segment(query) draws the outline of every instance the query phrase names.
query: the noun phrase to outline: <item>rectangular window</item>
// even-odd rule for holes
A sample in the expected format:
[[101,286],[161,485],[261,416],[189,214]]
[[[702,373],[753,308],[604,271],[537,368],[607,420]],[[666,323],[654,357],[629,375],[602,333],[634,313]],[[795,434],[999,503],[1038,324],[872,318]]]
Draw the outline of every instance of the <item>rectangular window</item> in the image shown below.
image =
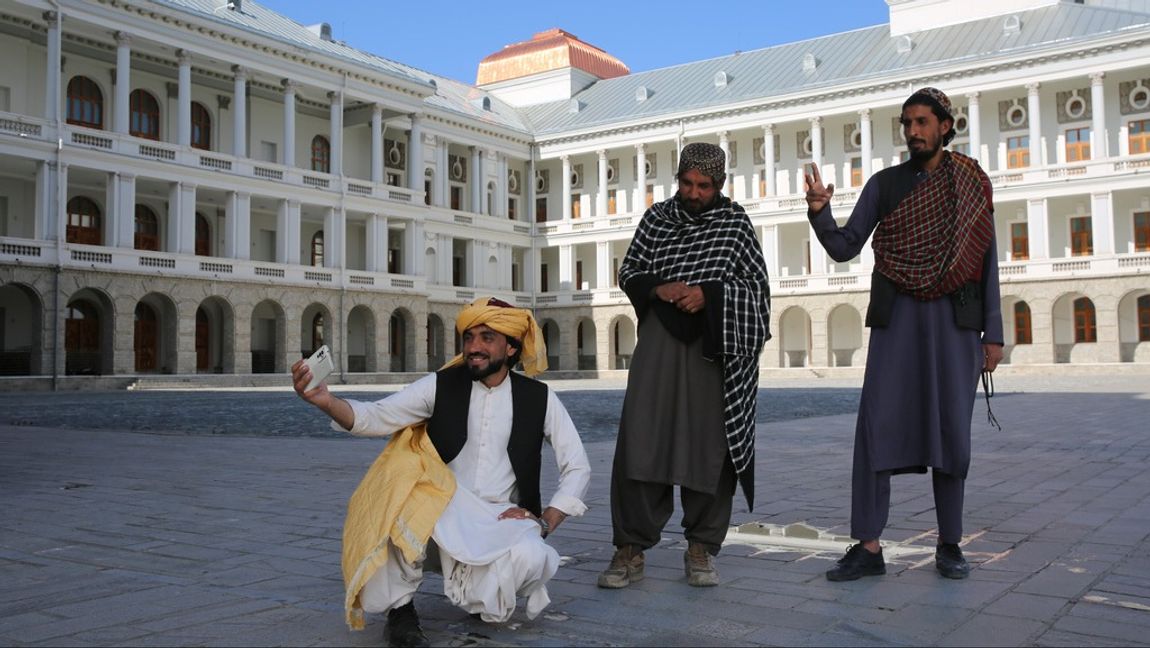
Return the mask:
[[452,256],[452,286],[463,286],[463,258],[456,256]]
[[454,210],[462,210],[462,205],[463,187],[454,185],[450,187],[450,208]]
[[620,261],[618,257],[612,257],[612,270],[611,285],[617,287],[618,285],[619,265]]
[[401,179],[399,173],[389,172],[386,175],[386,184],[391,186],[395,186],[397,187],[401,186]]
[[1011,231],[1011,260],[1025,260],[1029,258],[1028,232],[1028,224],[1024,222],[1012,223],[1010,227]]
[[508,198],[508,207],[507,211],[509,220],[517,220],[517,207],[518,201],[514,198]]
[[1032,344],[1032,334],[1030,309],[1026,303],[1021,301],[1014,304],[1014,315],[1015,345],[1028,344]]
[[548,277],[548,268],[547,264],[541,264],[540,269],[540,292],[548,292],[549,288]]
[[1084,161],[1091,159],[1090,140],[1090,128],[1086,127],[1068,129],[1065,134],[1066,148],[1066,162],[1072,162]]
[[1136,304],[1137,310],[1139,337],[1140,342],[1150,341],[1150,295],[1144,295],[1139,297]]
[[1023,136],[1007,137],[1007,168],[1023,168],[1028,167],[1030,163],[1029,152],[1029,136]]
[[425,192],[424,201],[425,205],[430,206],[432,202],[432,188],[430,180],[425,180],[424,187],[424,194]]
[[521,290],[520,286],[519,275],[519,265],[513,262],[511,270],[511,289],[516,292]]
[[536,222],[542,223],[547,221],[547,197],[538,197],[536,200]]
[[613,215],[617,213],[617,190],[611,189],[608,193],[608,201],[607,212],[609,215]]
[[389,248],[387,252],[387,271],[392,274],[401,274],[400,265],[400,250]]
[[1129,122],[1128,136],[1129,140],[1129,151],[1131,155],[1137,155],[1150,153],[1150,119],[1143,119]]
[[1092,255],[1092,220],[1090,216],[1076,217],[1070,219],[1071,231],[1071,250],[1072,256]]
[[851,186],[854,187],[858,187],[863,184],[862,169],[862,161],[861,157],[852,157],[850,162],[851,166],[850,168]]
[[1150,251],[1150,212],[1138,212],[1134,214],[1134,233],[1135,251],[1141,252]]
[[575,269],[576,273],[574,290],[582,290],[583,286],[582,275],[583,265],[582,261],[576,261],[576,267]]
[[571,219],[577,219],[581,217],[581,194],[576,193],[571,195]]

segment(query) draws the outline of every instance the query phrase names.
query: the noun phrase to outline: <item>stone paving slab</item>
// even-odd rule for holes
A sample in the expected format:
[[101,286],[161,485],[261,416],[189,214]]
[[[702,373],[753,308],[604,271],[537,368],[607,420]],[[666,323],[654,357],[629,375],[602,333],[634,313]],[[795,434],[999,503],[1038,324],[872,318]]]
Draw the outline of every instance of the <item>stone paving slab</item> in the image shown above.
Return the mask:
[[[565,563],[551,585],[552,606],[533,622],[518,612],[508,624],[490,625],[473,619],[444,600],[441,579],[428,578],[416,600],[429,635],[437,645],[806,645],[1150,645],[1150,379],[1094,376],[1067,381],[1038,377],[1001,391],[993,404],[1004,431],[987,427],[981,400],[975,410],[972,464],[966,506],[966,550],[975,568],[969,580],[957,582],[939,578],[927,553],[893,561],[886,577],[831,584],[822,575],[842,553],[729,545],[717,561],[724,585],[709,590],[686,587],[680,560],[684,545],[678,517],[673,517],[662,542],[648,553],[647,579],[624,591],[599,591],[594,580],[610,557],[609,469],[614,443],[608,439],[587,443],[594,474],[586,517],[571,520],[552,537]],[[382,618],[370,618],[367,632],[350,632],[343,623],[339,547],[345,502],[383,443],[353,438],[180,433],[4,425],[0,419],[0,645],[381,646]],[[755,512],[738,500],[733,524],[807,525],[825,539],[847,536],[853,413],[764,422],[759,426]],[[913,475],[894,478],[888,543],[928,549],[935,541],[930,479]],[[788,411],[818,411],[822,398],[844,396],[821,387],[767,390],[767,399],[799,399]],[[569,393],[573,417],[596,405],[592,383]],[[196,410],[179,410],[182,392],[152,393],[154,405],[193,419]],[[232,417],[268,395],[258,392],[229,398]],[[208,391],[187,401],[201,408],[213,402]],[[21,405],[34,409],[39,395],[23,394]],[[544,484],[554,483],[554,467],[545,462]]]

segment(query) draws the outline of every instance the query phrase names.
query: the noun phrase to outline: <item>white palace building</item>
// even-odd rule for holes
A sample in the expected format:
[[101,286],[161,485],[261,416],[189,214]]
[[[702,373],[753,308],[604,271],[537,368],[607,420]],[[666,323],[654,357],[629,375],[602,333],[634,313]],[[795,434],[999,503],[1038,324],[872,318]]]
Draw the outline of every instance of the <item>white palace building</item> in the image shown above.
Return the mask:
[[1150,363],[1150,0],[888,0],[890,23],[642,73],[559,28],[503,48],[479,63],[476,85],[448,79],[347,46],[324,24],[306,27],[249,0],[5,0],[0,6],[0,370],[9,386],[77,381],[91,375],[134,380],[149,374],[279,374],[322,342],[334,349],[346,381],[363,374],[433,370],[454,352],[453,320],[461,305],[487,293],[534,310],[545,329],[552,367],[562,371],[626,369],[635,343],[636,316],[617,284],[617,269],[646,206],[674,194],[677,149],[689,141],[716,142],[730,154],[727,193],[744,206],[759,236],[771,276],[773,337],[761,357],[761,368],[862,366],[868,351],[864,319],[873,260],[869,250],[847,263],[833,263],[811,237],[798,170],[813,161],[836,187],[835,214],[845,220],[868,176],[907,157],[896,116],[912,89],[931,84],[949,93],[958,113],[955,148],[978,158],[993,180],[1009,364],[1030,365]]

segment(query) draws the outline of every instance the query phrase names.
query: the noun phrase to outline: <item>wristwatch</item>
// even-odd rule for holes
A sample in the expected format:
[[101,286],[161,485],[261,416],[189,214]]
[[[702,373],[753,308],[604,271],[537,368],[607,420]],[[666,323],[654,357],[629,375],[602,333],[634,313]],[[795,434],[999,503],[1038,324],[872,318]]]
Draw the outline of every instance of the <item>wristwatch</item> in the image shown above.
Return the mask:
[[550,525],[546,520],[541,517],[535,518],[536,522],[540,525],[541,529],[541,537],[546,538],[549,534],[551,530]]

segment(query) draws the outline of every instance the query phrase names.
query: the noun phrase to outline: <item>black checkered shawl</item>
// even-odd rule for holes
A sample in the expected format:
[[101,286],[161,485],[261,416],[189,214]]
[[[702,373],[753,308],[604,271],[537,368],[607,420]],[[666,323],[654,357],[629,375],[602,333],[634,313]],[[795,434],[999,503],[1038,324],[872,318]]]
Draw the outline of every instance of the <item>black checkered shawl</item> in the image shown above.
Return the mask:
[[650,288],[666,282],[681,281],[691,285],[710,283],[722,285],[721,304],[707,303],[704,310],[721,334],[709,359],[721,362],[724,376],[725,430],[731,457],[749,506],[753,506],[753,479],[756,403],[758,387],[758,359],[764,344],[769,338],[769,294],[768,275],[762,251],[750,222],[741,206],[720,195],[713,207],[697,215],[690,215],[674,197],[651,206],[640,223],[619,271],[619,281],[642,318],[649,308]]

